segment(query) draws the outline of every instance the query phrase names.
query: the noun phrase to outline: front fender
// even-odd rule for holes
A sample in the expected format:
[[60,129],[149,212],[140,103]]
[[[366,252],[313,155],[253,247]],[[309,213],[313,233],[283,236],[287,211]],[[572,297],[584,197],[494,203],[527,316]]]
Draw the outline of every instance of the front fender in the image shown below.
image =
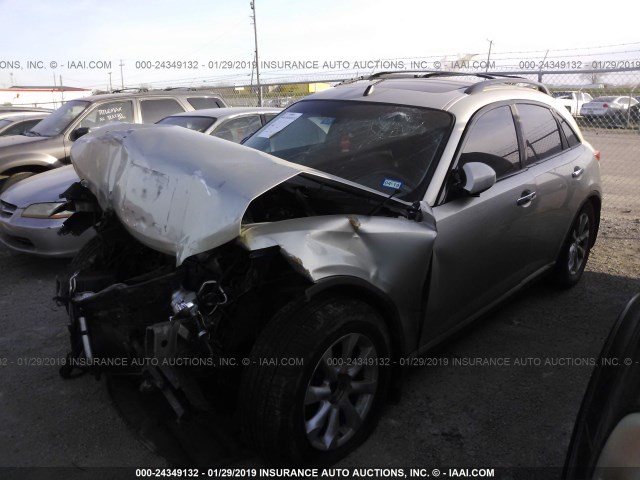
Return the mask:
[[34,169],[46,170],[55,168],[65,165],[62,161],[52,155],[41,153],[31,153],[27,154],[21,153],[14,154],[3,157],[2,162],[2,174],[7,175],[14,171],[31,171]]
[[421,318],[423,294],[436,234],[435,221],[428,210],[420,222],[399,218],[353,215],[332,215],[294,219],[271,223],[252,224],[244,227],[238,240],[243,247],[251,251],[275,246],[279,247],[282,255],[294,269],[314,283],[333,278],[352,278],[389,298],[399,317],[405,339],[417,339]]

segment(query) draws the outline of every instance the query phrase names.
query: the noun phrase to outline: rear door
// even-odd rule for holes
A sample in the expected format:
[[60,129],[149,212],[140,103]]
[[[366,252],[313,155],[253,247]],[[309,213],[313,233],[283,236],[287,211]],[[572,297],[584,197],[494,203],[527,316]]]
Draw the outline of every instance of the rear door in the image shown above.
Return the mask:
[[531,218],[531,231],[532,250],[530,260],[530,268],[534,271],[554,262],[567,232],[580,205],[580,201],[585,198],[581,185],[587,162],[592,156],[580,142],[571,128],[561,117],[543,104],[519,103],[516,106],[517,116],[525,141],[524,166],[535,176],[536,204],[536,215]]

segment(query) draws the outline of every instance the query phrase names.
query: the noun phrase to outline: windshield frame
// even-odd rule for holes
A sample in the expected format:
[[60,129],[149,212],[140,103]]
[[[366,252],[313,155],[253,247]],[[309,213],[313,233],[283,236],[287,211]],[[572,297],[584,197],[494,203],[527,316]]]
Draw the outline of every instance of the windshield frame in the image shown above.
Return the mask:
[[[247,139],[243,145],[269,154],[289,162],[338,178],[357,184],[387,196],[393,194],[397,199],[407,202],[423,200],[436,168],[448,143],[456,121],[452,113],[442,109],[399,103],[335,99],[319,99],[311,98],[296,102],[271,120]],[[406,133],[372,132],[369,136],[357,127],[355,130],[345,129],[344,122],[350,127],[349,121],[359,128],[359,122],[369,122],[366,116],[336,117],[329,123],[325,135],[330,136],[329,130],[338,124],[342,128],[336,132],[362,135],[362,141],[353,143],[354,147],[368,147],[342,155],[343,150],[336,155],[329,156],[321,150],[330,143],[324,139],[319,143],[300,146],[308,150],[300,157],[294,154],[287,159],[287,152],[294,150],[298,147],[282,148],[273,151],[272,139],[276,138],[300,117],[315,123],[317,127],[323,128],[313,119],[328,118],[327,111],[337,112],[340,106],[349,106],[357,109],[378,108],[378,121],[373,117],[369,120],[373,123],[382,122],[384,117],[394,115],[399,118],[404,114],[422,115],[422,121],[429,119],[428,114],[434,115],[432,119],[435,123],[431,129],[423,123],[407,123]],[[343,158],[351,157],[354,171],[361,166],[363,173],[369,166],[365,160],[360,160],[360,165],[354,161],[360,152],[384,150],[388,151],[390,147],[394,152],[388,165],[383,162],[377,162],[379,172],[374,169],[370,175],[391,173],[410,182],[396,182],[397,178],[391,176],[382,182],[365,181],[365,174],[360,180],[330,169],[331,162],[337,163]],[[394,148],[402,143],[411,142],[420,149],[406,153],[400,148],[399,155]],[[316,145],[320,146],[317,156],[326,158],[326,163],[318,164],[314,160],[308,161]],[[286,124],[275,132],[270,133],[279,118]],[[417,171],[418,175],[407,175],[406,169]],[[287,123],[287,116],[299,116]],[[421,160],[425,163],[415,165],[410,162]],[[311,106],[307,107],[311,103],[320,104],[315,109]],[[417,131],[420,127],[428,128],[422,132]],[[293,132],[288,137],[297,138]],[[398,167],[399,162],[405,166]],[[405,186],[407,190],[401,191]]]
[[[46,117],[31,129],[30,132],[33,136],[52,137],[65,134],[70,125],[71,125],[81,117],[93,103],[87,100],[77,99],[66,102],[59,108]],[[64,116],[72,107],[85,104],[83,108],[75,115],[69,119],[64,118]],[[65,124],[56,131],[41,131],[37,128],[47,128],[50,124],[52,125]]]

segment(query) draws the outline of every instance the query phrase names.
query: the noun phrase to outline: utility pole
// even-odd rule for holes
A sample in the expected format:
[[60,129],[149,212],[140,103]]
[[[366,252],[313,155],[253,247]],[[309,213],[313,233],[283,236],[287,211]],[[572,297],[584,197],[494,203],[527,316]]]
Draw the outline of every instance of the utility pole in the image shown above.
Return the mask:
[[120,65],[121,81],[121,87],[123,91],[124,89],[123,72],[123,68],[124,64],[121,58],[120,62],[119,67]]
[[540,68],[538,74],[538,82],[542,83],[542,79],[543,75],[542,74],[542,70],[549,52],[549,48],[546,52],[544,57],[541,63],[540,64]]
[[489,66],[490,57],[491,53],[492,45],[493,41],[488,39],[486,40],[490,43],[489,48],[485,73],[488,72]]
[[111,93],[113,92],[112,81],[112,72],[108,72],[109,78],[109,93]]
[[256,78],[257,85],[258,91],[258,106],[261,107],[263,106],[263,101],[262,92],[259,73],[259,62],[258,49],[257,30],[255,8],[255,0],[250,1],[250,6],[252,10],[252,15],[254,30],[255,54]]

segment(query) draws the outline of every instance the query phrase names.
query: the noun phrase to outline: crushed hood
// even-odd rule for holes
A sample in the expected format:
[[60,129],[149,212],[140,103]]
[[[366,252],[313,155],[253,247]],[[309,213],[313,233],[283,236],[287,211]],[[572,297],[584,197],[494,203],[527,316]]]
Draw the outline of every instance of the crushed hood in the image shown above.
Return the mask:
[[79,177],[84,180],[104,210],[112,210],[134,238],[153,249],[176,256],[178,266],[189,256],[206,251],[234,239],[239,235],[242,218],[251,201],[265,192],[305,170],[301,167],[256,150],[179,127],[166,125],[136,125],[122,124],[103,128],[76,141],[71,150],[72,162]]

